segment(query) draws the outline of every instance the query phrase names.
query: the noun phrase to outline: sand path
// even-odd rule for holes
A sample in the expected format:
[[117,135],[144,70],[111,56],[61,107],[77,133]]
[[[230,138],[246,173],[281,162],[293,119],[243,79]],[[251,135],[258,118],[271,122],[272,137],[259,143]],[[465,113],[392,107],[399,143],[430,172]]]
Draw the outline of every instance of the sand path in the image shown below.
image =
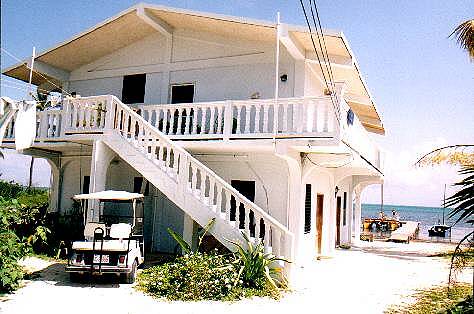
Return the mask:
[[[96,313],[227,313],[293,313],[304,309],[313,313],[381,313],[391,304],[411,300],[406,297],[416,289],[446,282],[448,269],[447,259],[430,257],[428,255],[450,249],[450,245],[412,242],[408,245],[404,244],[374,242],[362,244],[358,247],[350,250],[338,250],[333,258],[316,261],[303,269],[296,269],[294,273],[295,278],[294,291],[278,301],[268,299],[258,298],[231,303],[217,302],[169,302],[157,300],[135,291],[132,286],[103,280],[92,285],[71,283],[61,264],[44,262],[34,259],[26,263],[33,267],[44,268],[39,274],[38,278],[26,282],[24,287],[0,303],[0,313],[62,313],[74,314]],[[464,280],[468,281],[472,275],[465,274]]]

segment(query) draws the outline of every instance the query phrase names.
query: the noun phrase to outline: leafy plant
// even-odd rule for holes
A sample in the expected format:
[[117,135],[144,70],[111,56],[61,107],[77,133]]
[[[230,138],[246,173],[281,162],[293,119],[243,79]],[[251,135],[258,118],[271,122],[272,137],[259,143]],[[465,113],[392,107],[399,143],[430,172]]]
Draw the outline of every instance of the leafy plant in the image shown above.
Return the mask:
[[235,282],[238,282],[238,275],[235,271],[230,260],[226,256],[210,253],[192,252],[176,259],[174,262],[152,267],[143,271],[138,277],[138,289],[156,297],[164,297],[170,300],[196,301],[201,300],[222,300],[238,298],[237,294],[240,290],[236,289]]
[[18,288],[20,281],[23,277],[22,267],[18,264],[18,260],[25,256],[28,251],[27,246],[23,243],[20,240],[13,231],[4,229],[4,225],[0,224],[0,292],[10,292]]
[[277,257],[271,253],[265,253],[264,245],[261,241],[255,245],[252,242],[244,232],[242,234],[246,242],[246,249],[238,242],[227,240],[235,245],[237,249],[236,258],[239,276],[242,280],[244,286],[260,289],[264,289],[268,286],[275,291],[278,292],[279,287],[287,288],[287,281],[283,273],[283,270],[279,263],[281,261],[289,263],[289,261]]
[[[192,245],[186,242],[181,235],[177,234],[176,232],[169,228],[167,228],[168,233],[172,236],[179,245],[181,247],[182,251],[183,254],[187,254],[192,252]],[[199,251],[200,248],[204,237],[209,231],[213,226],[215,222],[215,218],[212,218],[206,225],[202,230],[199,236],[199,240],[196,252]]]

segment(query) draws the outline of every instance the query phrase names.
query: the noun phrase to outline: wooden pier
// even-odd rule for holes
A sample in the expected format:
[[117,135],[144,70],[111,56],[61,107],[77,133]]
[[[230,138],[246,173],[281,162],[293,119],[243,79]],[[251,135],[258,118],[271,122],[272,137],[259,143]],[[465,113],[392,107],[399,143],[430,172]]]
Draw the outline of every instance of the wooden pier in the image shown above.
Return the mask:
[[389,241],[398,242],[404,242],[409,243],[409,241],[417,238],[419,233],[419,228],[420,224],[419,222],[411,221],[403,221],[405,222],[401,222],[401,227],[391,233],[391,235],[389,239]]

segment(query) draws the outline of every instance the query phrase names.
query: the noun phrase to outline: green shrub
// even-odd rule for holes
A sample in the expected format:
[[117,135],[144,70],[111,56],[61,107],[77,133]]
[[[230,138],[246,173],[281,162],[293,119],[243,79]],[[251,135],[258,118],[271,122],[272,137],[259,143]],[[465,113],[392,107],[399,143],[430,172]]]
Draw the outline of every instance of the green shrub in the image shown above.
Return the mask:
[[15,183],[9,183],[4,181],[0,181],[0,271],[0,292],[9,292],[14,290],[19,286],[19,282],[23,276],[22,270],[17,261],[33,249],[37,253],[50,253],[50,246],[49,242],[51,238],[50,221],[47,214],[48,204],[48,190],[30,189]]
[[18,260],[25,256],[28,251],[26,244],[22,243],[13,231],[5,229],[5,226],[0,223],[0,292],[10,292],[18,288],[19,282],[23,277],[22,267],[18,264]]
[[9,200],[17,197],[23,192],[27,190],[27,188],[17,183],[4,181],[5,180],[0,180],[0,197],[6,200]]
[[138,277],[138,288],[143,291],[156,297],[164,297],[170,300],[183,300],[187,301],[210,300],[224,300],[235,294],[234,290],[236,286],[240,286],[238,275],[234,268],[230,259],[222,255],[210,254],[196,252],[192,252],[177,258],[174,262],[152,267],[143,271]]

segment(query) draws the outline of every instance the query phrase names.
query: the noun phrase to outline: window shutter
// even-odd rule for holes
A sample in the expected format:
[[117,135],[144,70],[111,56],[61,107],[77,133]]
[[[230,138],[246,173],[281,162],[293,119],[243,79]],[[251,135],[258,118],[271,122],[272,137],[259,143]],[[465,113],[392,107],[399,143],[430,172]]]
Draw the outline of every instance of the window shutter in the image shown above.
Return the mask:
[[306,184],[305,203],[305,207],[304,226],[304,233],[309,233],[311,230],[311,199],[312,195],[311,190],[311,184]]

